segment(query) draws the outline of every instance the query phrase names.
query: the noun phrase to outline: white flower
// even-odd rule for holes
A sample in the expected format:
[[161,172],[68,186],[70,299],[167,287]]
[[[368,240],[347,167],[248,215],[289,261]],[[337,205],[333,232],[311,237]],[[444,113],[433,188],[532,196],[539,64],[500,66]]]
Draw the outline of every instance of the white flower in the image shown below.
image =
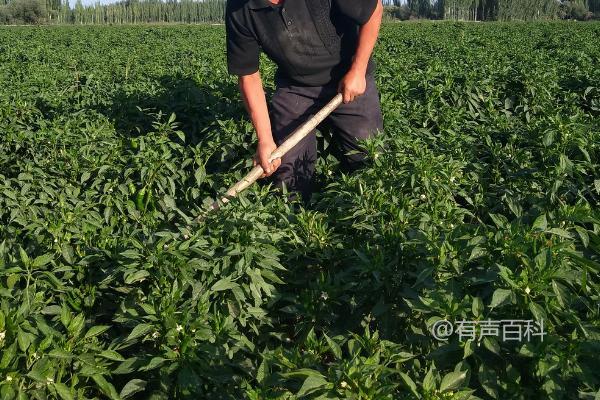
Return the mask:
[[425,194],[421,194],[420,197],[420,199],[424,201],[425,199],[426,201],[426,197],[427,198]]
[[183,238],[185,239],[183,240],[188,240],[189,239],[189,235],[185,234],[184,234]]
[[112,193],[113,191],[112,187],[111,189],[110,187],[108,190],[109,193]]
[[346,388],[348,385],[349,384],[345,381],[342,381],[340,384],[341,388]]
[[53,378],[49,377],[47,377],[47,383],[49,384],[54,383],[54,382]]
[[13,377],[9,375],[9,376],[6,377],[6,381],[8,381],[9,382],[13,380]]
[[168,249],[169,246],[166,244],[164,244],[163,247],[164,250]]
[[328,295],[327,292],[322,292],[320,296],[321,300],[326,300],[328,299]]
[[450,182],[454,182],[455,181],[455,177],[450,177]]
[[58,241],[58,239],[56,238],[54,238],[54,243],[57,243]]
[[179,332],[183,331],[183,327],[181,325],[177,324],[176,328],[177,332]]
[[4,340],[6,334],[5,331],[1,331],[0,334],[0,342]]
[[160,335],[158,331],[156,331],[152,334],[152,338],[154,339],[157,339]]
[[530,294],[531,290],[529,287],[526,287],[525,290],[526,294]]

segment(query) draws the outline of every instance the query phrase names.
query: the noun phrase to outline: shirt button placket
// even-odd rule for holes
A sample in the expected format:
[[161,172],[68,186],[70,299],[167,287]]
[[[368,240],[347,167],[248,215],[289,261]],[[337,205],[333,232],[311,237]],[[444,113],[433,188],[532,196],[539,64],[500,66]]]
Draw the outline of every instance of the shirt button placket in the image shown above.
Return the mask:
[[293,31],[292,27],[293,21],[288,17],[287,12],[285,8],[282,8],[282,16],[285,23],[287,27],[288,33],[290,37],[293,37]]

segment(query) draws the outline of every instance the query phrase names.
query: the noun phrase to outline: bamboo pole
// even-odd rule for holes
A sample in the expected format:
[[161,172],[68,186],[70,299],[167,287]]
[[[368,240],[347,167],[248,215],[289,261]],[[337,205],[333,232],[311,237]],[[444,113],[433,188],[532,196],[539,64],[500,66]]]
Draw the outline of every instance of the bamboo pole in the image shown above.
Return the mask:
[[[308,135],[332,112],[342,103],[343,99],[342,94],[338,94],[309,120],[298,128],[273,152],[269,158],[269,162],[282,157]],[[221,206],[226,204],[244,190],[253,184],[264,172],[261,166],[257,165],[242,179],[226,191],[225,195],[215,201],[207,211],[217,211]]]

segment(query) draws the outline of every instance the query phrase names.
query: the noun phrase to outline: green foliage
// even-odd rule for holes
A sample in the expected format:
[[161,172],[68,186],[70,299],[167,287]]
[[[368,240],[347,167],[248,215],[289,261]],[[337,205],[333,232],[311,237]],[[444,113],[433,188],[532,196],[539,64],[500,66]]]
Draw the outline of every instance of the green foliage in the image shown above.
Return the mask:
[[40,0],[14,0],[7,4],[0,6],[0,24],[39,24],[45,22],[47,14],[46,5],[44,1]]
[[592,14],[589,10],[584,3],[577,1],[566,1],[561,4],[561,8],[562,18],[567,19],[573,19],[581,21],[590,19],[592,18]]
[[[221,399],[532,399],[595,398],[600,388],[599,361],[600,325],[600,108],[598,24],[555,23],[495,24],[432,23],[384,26],[376,57],[386,132],[366,144],[372,165],[353,176],[343,176],[326,150],[316,169],[324,187],[309,211],[288,202],[260,185],[198,224],[201,208],[249,169],[255,137],[240,100],[235,78],[227,75],[222,26],[0,28],[0,302],[0,398]],[[504,341],[499,338],[437,341],[429,329],[439,320],[543,319],[546,337],[528,342]],[[261,71],[272,92],[273,64],[263,63]]]

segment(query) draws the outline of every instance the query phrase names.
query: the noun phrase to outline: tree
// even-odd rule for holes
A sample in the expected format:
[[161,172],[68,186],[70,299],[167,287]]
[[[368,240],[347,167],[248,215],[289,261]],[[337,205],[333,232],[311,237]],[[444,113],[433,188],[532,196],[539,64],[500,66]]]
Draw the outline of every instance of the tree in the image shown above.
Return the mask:
[[42,23],[46,20],[47,12],[45,0],[15,0],[5,5],[0,6],[0,23],[5,24],[37,24]]

